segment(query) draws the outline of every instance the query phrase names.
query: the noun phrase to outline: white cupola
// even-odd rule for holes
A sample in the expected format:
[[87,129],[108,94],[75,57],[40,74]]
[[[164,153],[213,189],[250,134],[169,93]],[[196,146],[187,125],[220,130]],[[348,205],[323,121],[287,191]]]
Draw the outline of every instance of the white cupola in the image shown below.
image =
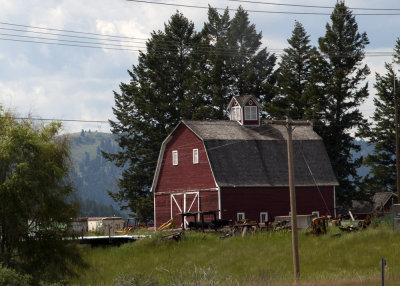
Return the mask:
[[230,120],[234,120],[242,125],[249,126],[260,126],[260,117],[261,105],[256,98],[252,95],[241,95],[239,96],[233,96],[228,106],[228,110],[230,114]]

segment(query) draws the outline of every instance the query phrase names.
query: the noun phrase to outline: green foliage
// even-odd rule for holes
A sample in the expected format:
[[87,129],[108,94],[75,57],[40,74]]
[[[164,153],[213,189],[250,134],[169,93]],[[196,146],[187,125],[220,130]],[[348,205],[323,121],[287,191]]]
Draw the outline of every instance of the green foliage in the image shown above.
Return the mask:
[[272,72],[275,65],[276,59],[275,55],[270,55],[265,48],[260,49],[262,36],[261,32],[257,33],[255,25],[250,23],[248,13],[240,6],[231,21],[228,31],[228,42],[231,56],[229,57],[228,66],[229,77],[233,81],[230,87],[231,95],[237,94],[242,95],[247,94],[251,94],[257,97],[260,102],[271,99],[274,91],[270,88],[275,79]]
[[76,205],[68,203],[67,199],[72,193],[72,187],[67,177],[70,165],[68,144],[66,138],[58,135],[61,125],[57,123],[51,123],[47,125],[36,125],[30,120],[20,120],[14,119],[12,114],[0,111],[0,238],[1,242],[0,255],[0,261],[7,267],[11,267],[22,273],[29,273],[37,281],[56,281],[62,277],[73,274],[71,264],[83,265],[79,254],[74,245],[64,240],[69,234],[70,219],[76,215],[77,211]]
[[28,275],[23,275],[16,272],[15,270],[1,266],[1,263],[0,265],[0,286],[26,286],[31,285],[32,281],[32,277]]
[[[364,181],[367,187],[370,192],[379,192],[388,191],[397,192],[396,181],[396,162],[395,129],[395,122],[394,85],[396,86],[396,94],[399,94],[399,81],[395,77],[395,73],[393,65],[385,63],[386,73],[385,75],[376,74],[376,82],[374,86],[376,90],[376,96],[374,99],[375,110],[372,117],[374,124],[364,130],[363,136],[368,138],[369,144],[374,146],[373,153],[368,155],[364,160],[364,164],[370,168],[370,172]],[[400,40],[398,39],[395,49],[396,55],[395,60],[399,56]]]
[[318,67],[318,61],[322,60],[316,48],[311,46],[309,38],[302,24],[296,21],[292,36],[288,41],[290,46],[284,50],[277,74],[277,95],[269,102],[265,102],[267,112],[272,116],[281,119],[286,116],[293,119],[307,119],[315,121],[320,103],[320,99],[315,91],[313,84]]
[[129,74],[131,78],[130,83],[120,83],[120,93],[115,92],[115,105],[113,111],[117,121],[111,121],[112,131],[116,136],[121,150],[116,153],[106,152],[105,157],[120,167],[126,167],[119,182],[120,191],[112,195],[115,200],[135,212],[141,220],[149,220],[153,215],[152,196],[149,192],[161,144],[169,132],[183,119],[226,119],[226,108],[232,95],[237,94],[252,93],[260,99],[271,97],[269,86],[273,80],[272,70],[275,62],[275,56],[268,54],[265,48],[261,50],[261,33],[257,33],[254,25],[250,24],[247,13],[240,7],[231,21],[227,9],[221,16],[215,9],[209,8],[209,19],[201,33],[195,33],[194,24],[177,11],[165,25],[164,31],[153,32],[146,45],[147,51],[139,55],[138,63]]
[[331,15],[332,24],[326,24],[326,32],[324,37],[319,38],[319,47],[321,52],[327,59],[320,74],[324,75],[321,81],[323,95],[321,99],[325,105],[322,110],[322,119],[323,125],[316,129],[323,138],[336,176],[340,185],[337,189],[337,198],[339,203],[348,204],[360,194],[356,189],[356,182],[360,179],[356,171],[361,164],[363,158],[352,158],[352,151],[359,151],[359,146],[354,143],[355,134],[350,133],[355,129],[362,127],[366,124],[358,107],[368,95],[368,84],[361,85],[369,73],[369,68],[363,64],[365,46],[369,43],[366,33],[359,34],[358,26],[352,13],[340,0],[336,5]]
[[[372,117],[374,124],[363,135],[367,137],[370,144],[374,144],[374,151],[365,158],[364,164],[372,169],[365,180],[369,190],[373,192],[392,191],[397,193],[396,182],[396,176],[395,133],[394,123],[395,115],[394,109],[393,88],[394,78],[393,67],[389,64],[385,64],[387,73],[382,76],[376,73],[376,80],[375,87],[377,91],[376,96],[374,99],[375,110]],[[400,83],[397,80],[396,85]]]
[[[85,249],[85,257],[92,267],[83,272],[81,276],[71,281],[72,284],[89,285],[111,284],[117,282],[124,286],[123,281],[143,281],[152,285],[291,285],[293,270],[291,248],[291,232],[264,232],[248,235],[244,238],[238,237],[221,240],[218,234],[211,233],[207,234],[190,232],[186,232],[180,242],[166,241],[159,236],[114,248],[102,249]],[[305,285],[376,285],[380,275],[379,261],[384,256],[390,265],[386,272],[388,283],[400,278],[395,266],[400,264],[400,258],[396,249],[400,234],[391,232],[391,227],[381,223],[377,228],[372,228],[356,233],[342,233],[342,237],[332,237],[330,233],[320,237],[308,236],[299,232],[299,245],[301,280]]]

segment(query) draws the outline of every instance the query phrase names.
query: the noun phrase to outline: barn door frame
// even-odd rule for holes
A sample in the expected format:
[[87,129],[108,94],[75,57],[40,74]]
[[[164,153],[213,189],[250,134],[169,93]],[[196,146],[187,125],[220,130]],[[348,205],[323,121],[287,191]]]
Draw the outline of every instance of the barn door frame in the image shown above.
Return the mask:
[[[181,213],[189,212],[192,208],[197,198],[197,204],[198,212],[200,212],[200,200],[199,191],[195,191],[193,192],[174,193],[170,195],[170,204],[171,220],[173,217],[173,202],[176,205]],[[186,195],[195,195],[189,207],[190,208],[186,208]],[[175,198],[175,196],[181,196],[179,195],[183,195],[183,210]],[[188,224],[188,222],[185,216],[184,221],[184,223],[185,229]],[[198,214],[198,219],[200,219],[200,214]]]

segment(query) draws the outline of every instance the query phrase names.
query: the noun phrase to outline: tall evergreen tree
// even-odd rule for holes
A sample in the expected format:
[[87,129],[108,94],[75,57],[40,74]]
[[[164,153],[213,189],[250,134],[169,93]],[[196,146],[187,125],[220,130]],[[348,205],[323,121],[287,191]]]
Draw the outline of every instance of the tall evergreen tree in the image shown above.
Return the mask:
[[[394,123],[395,119],[393,91],[394,85],[394,70],[391,64],[385,63],[386,73],[385,75],[376,74],[376,82],[374,86],[376,90],[376,96],[374,99],[375,110],[372,117],[373,123],[364,136],[368,138],[369,144],[374,144],[374,151],[365,158],[364,164],[370,168],[370,172],[365,179],[366,187],[370,192],[389,191],[397,192],[396,185],[396,175],[395,132]],[[399,83],[396,79],[396,87]]]
[[277,86],[278,92],[272,101],[265,103],[267,111],[271,116],[279,118],[286,116],[293,119],[312,119],[314,112],[315,107],[316,96],[315,92],[312,88],[312,76],[313,69],[317,66],[317,62],[319,58],[319,54],[316,48],[311,46],[309,37],[301,23],[295,21],[295,26],[290,39],[288,39],[289,47],[285,49],[281,59],[277,73]]
[[[395,134],[395,116],[394,89],[396,86],[396,96],[400,92],[399,85],[400,83],[396,77],[394,66],[388,63],[385,63],[386,72],[384,76],[376,73],[376,82],[374,86],[376,90],[376,95],[374,102],[375,109],[372,117],[373,123],[363,134],[374,147],[373,153],[368,155],[365,159],[363,163],[370,168],[370,172],[365,179],[366,187],[370,192],[388,191],[397,192],[396,179],[396,157]],[[396,41],[394,61],[399,63],[400,55],[400,39]]]
[[231,96],[235,94],[252,94],[258,98],[261,102],[272,99],[273,91],[270,87],[274,84],[275,80],[273,69],[275,65],[276,59],[275,55],[267,53],[267,48],[261,48],[261,42],[262,36],[261,32],[257,33],[254,24],[250,24],[248,13],[240,6],[231,21],[228,33],[229,49],[230,49],[228,67],[231,80],[231,84],[228,91]]
[[326,125],[320,129],[330,157],[334,171],[340,184],[337,190],[337,195],[339,203],[349,204],[358,194],[355,183],[360,179],[356,170],[361,164],[363,158],[353,158],[352,151],[358,151],[359,147],[354,142],[355,134],[351,132],[365,124],[362,114],[358,108],[368,95],[368,84],[362,84],[369,72],[369,68],[361,63],[364,57],[364,48],[369,42],[365,32],[361,34],[358,31],[358,26],[352,13],[345,5],[342,0],[336,4],[330,18],[333,23],[326,25],[326,33],[324,37],[319,38],[319,49],[327,59],[327,76],[323,84],[326,106],[324,112],[324,120]]
[[118,135],[118,142],[122,150],[115,154],[104,154],[107,159],[115,162],[117,166],[126,166],[119,183],[120,192],[110,195],[117,201],[121,203],[128,203],[125,208],[129,207],[140,218],[146,220],[153,216],[152,194],[149,192],[161,144],[165,137],[182,118],[189,119],[196,118],[196,108],[203,105],[203,98],[199,94],[194,75],[196,61],[193,60],[192,52],[199,41],[199,36],[194,29],[194,24],[177,11],[165,26],[164,31],[153,32],[147,43],[147,53],[140,52],[138,63],[129,74],[131,78],[130,83],[120,83],[120,93],[114,92],[115,100],[114,114],[117,120],[110,121],[113,133]]
[[231,96],[228,92],[228,89],[232,81],[229,72],[227,68],[231,52],[228,41],[228,33],[230,22],[229,10],[227,9],[221,14],[214,8],[210,7],[208,11],[208,22],[205,23],[202,32],[202,41],[199,51],[202,56],[201,67],[199,75],[203,94],[207,100],[208,111],[213,119],[225,119],[226,108]]

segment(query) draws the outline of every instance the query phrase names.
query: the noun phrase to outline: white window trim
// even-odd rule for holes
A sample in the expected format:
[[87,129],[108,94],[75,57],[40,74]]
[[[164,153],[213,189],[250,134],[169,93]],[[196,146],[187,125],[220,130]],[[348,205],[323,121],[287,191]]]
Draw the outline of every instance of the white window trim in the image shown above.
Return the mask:
[[[245,219],[245,213],[243,212],[238,212],[237,215],[237,221],[240,221],[241,219]],[[243,217],[239,219],[239,216],[241,216]]]
[[312,215],[315,215],[313,214],[317,215],[318,218],[320,216],[320,212],[318,211],[312,211]]
[[199,162],[199,154],[198,149],[193,149],[193,164],[198,164]]
[[257,106],[245,106],[245,120],[257,120]]
[[173,151],[172,152],[172,163],[174,166],[178,165],[178,152],[179,151],[175,150]]
[[235,106],[231,108],[232,113],[231,116],[231,120],[233,120],[240,121],[241,119],[241,108],[237,106]]
[[[268,212],[260,212],[260,222],[265,222],[269,221],[268,220]],[[265,220],[263,221],[262,220],[262,215],[265,215]]]

